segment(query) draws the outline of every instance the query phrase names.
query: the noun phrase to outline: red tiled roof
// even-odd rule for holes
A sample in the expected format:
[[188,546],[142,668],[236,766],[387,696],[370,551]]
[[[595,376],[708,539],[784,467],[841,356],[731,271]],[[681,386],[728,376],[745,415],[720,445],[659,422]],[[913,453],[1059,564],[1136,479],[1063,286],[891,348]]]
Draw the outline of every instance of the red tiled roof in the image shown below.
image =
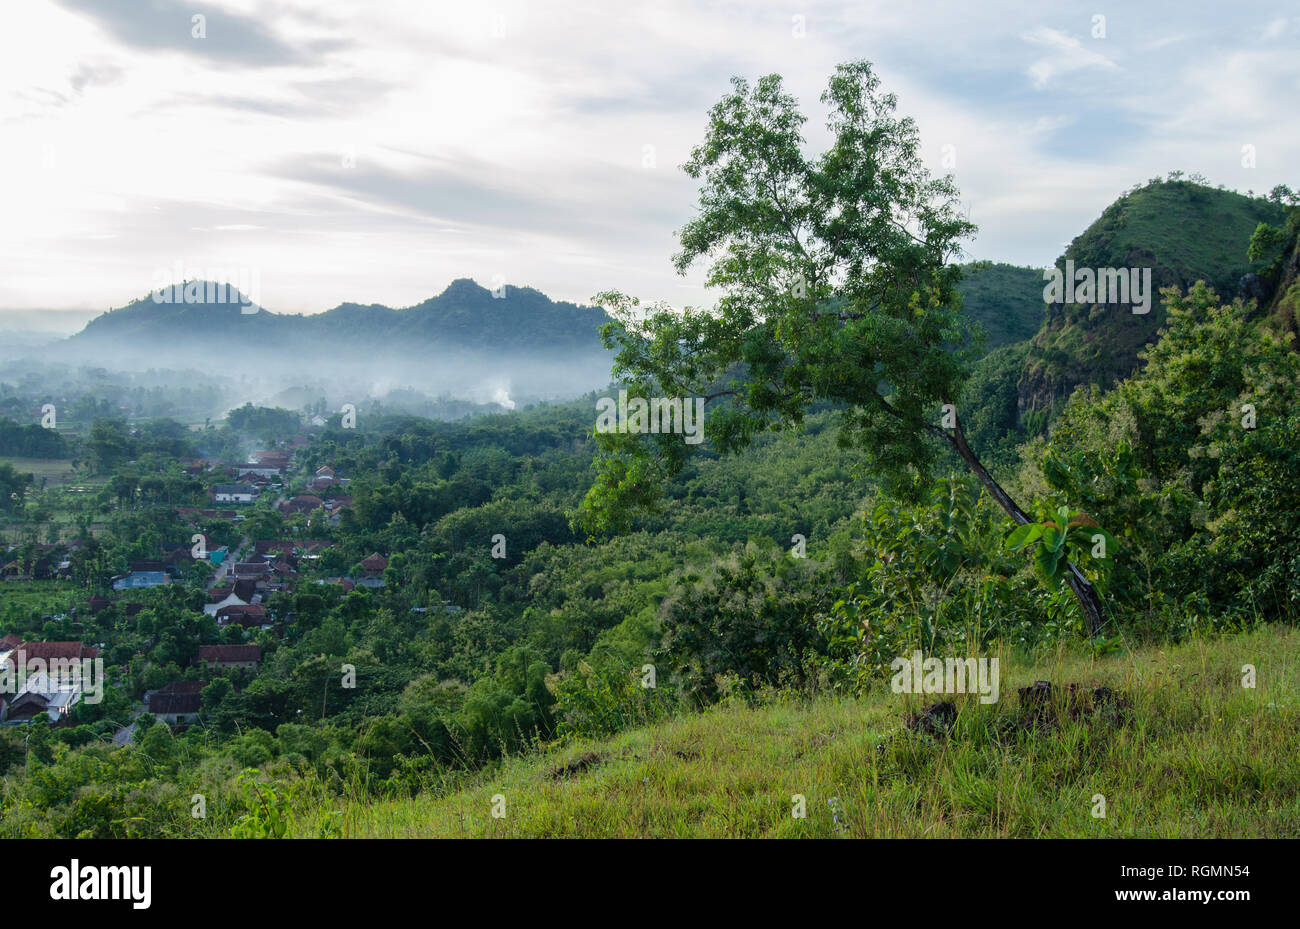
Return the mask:
[[47,662],[54,659],[71,659],[96,658],[99,653],[97,648],[85,645],[80,641],[54,641],[52,642],[23,642],[18,647],[13,658],[20,654],[25,656],[24,660],[29,661],[40,659]]
[[203,681],[180,680],[171,682],[159,690],[159,693],[178,694],[199,693],[203,688],[207,686],[207,682]]
[[266,607],[262,604],[251,604],[243,605],[233,604],[218,609],[216,613],[218,617],[239,615],[256,616],[265,616],[266,612]]
[[156,714],[177,714],[198,713],[201,708],[201,695],[197,693],[172,693],[158,692],[151,695],[148,700],[148,707],[150,712]]
[[200,661],[211,662],[236,662],[261,661],[261,646],[256,644],[248,645],[216,645],[200,646],[198,656]]

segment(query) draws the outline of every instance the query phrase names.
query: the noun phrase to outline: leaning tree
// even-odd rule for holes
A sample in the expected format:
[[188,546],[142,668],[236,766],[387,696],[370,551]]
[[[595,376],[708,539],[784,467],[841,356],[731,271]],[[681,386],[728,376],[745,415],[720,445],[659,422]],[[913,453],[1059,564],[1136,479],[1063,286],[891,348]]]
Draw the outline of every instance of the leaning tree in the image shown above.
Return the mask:
[[[805,155],[804,116],[776,74],[750,84],[740,77],[712,111],[704,142],[694,148],[684,170],[701,183],[698,215],[682,229],[675,267],[682,274],[700,258],[709,260],[706,283],[722,295],[712,310],[651,305],[613,291],[593,298],[612,314],[601,333],[607,347],[617,351],[613,373],[636,396],[702,396],[708,401],[705,434],[716,451],[726,454],[744,448],[762,431],[797,427],[812,407],[829,405],[842,411],[840,445],[857,448],[886,490],[901,491],[915,474],[929,474],[942,447],[955,452],[1004,511],[1020,526],[1032,521],[985,467],[967,442],[955,404],[967,376],[969,336],[956,287],[962,271],[953,262],[976,227],[958,210],[952,177],[931,178],[919,155],[919,134],[912,119],[895,117],[896,96],[883,93],[869,61],[839,65],[821,99],[829,111],[830,146],[816,158]],[[693,446],[670,434],[624,434],[598,433],[598,475],[577,514],[576,522],[591,534],[624,529],[635,513],[658,506],[665,481],[683,467]],[[1094,634],[1103,623],[1102,603],[1093,582],[1067,557],[1061,571]]]

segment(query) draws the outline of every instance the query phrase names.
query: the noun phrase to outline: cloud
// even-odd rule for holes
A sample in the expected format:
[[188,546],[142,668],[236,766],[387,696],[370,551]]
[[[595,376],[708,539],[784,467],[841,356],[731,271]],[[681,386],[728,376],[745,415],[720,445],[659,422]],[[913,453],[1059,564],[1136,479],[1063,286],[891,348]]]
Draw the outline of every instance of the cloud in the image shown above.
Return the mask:
[[1055,77],[1083,70],[1096,69],[1107,71],[1120,71],[1118,65],[1099,51],[1084,47],[1079,40],[1061,31],[1047,27],[1040,27],[1020,35],[1023,40],[1033,45],[1047,47],[1053,54],[1036,60],[1028,67],[1028,73],[1035,88],[1044,89]]
[[[316,312],[345,300],[401,306],[419,302],[460,277],[534,286],[555,298],[583,301],[606,287],[679,302],[710,303],[700,267],[679,278],[671,266],[675,235],[696,211],[696,184],[679,171],[731,77],[781,73],[806,110],[809,151],[826,144],[819,95],[836,63],[866,56],[920,130],[923,156],[937,174],[950,144],[962,202],[982,228],[969,249],[974,256],[1045,266],[1126,187],[1178,167],[1243,190],[1296,182],[1300,133],[1290,118],[1300,66],[1293,19],[1274,27],[1250,9],[1205,10],[1170,0],[1114,11],[1104,40],[1089,38],[1091,13],[1064,5],[1031,21],[1016,1],[801,0],[802,37],[795,36],[786,0],[704,4],[688,0],[641,4],[496,0],[489,6],[332,0],[212,0],[184,6],[177,0],[26,0],[9,6],[0,39],[0,255],[0,306],[117,306],[147,291],[152,271],[179,261],[201,267],[258,267],[266,305],[280,312]],[[207,15],[207,39],[191,39],[193,13]],[[1241,168],[1241,146],[1257,146],[1258,169]]]
[[1289,24],[1287,18],[1277,18],[1270,22],[1263,32],[1262,38],[1267,41],[1275,39],[1283,35],[1286,31]]
[[[56,0],[67,9],[92,19],[125,45],[142,50],[167,51],[209,59],[215,63],[257,67],[292,64],[301,61],[309,50],[284,41],[257,19],[224,10],[211,4],[197,4],[174,0]],[[203,17],[201,35],[196,37],[196,16]]]

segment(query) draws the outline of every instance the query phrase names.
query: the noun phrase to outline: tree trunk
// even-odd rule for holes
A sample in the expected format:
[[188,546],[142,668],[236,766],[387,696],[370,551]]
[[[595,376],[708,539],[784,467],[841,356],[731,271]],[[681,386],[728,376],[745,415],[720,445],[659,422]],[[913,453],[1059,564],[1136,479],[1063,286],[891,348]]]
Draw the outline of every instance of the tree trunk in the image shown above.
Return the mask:
[[[927,429],[947,441],[967,465],[1001,508],[1019,525],[1031,522],[1030,518],[997,482],[983,465],[968,444],[958,418],[954,418],[954,427],[951,433],[937,426],[929,425]],[[1090,635],[1094,637],[1100,634],[1105,622],[1103,605],[1095,587],[1074,563],[1067,561],[1067,583],[1079,604],[1087,621]]]

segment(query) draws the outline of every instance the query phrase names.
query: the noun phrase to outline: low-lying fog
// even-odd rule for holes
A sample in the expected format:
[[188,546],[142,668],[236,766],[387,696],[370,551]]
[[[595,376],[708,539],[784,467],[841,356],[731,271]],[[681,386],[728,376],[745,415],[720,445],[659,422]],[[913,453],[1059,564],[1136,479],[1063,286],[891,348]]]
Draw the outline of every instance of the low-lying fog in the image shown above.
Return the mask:
[[321,413],[327,417],[348,402],[360,410],[376,407],[434,418],[457,419],[471,413],[507,410],[543,400],[565,400],[609,384],[611,356],[603,351],[513,354],[463,351],[447,347],[423,350],[411,346],[333,345],[324,350],[241,343],[238,339],[206,338],[199,345],[119,344],[109,350],[69,341],[64,333],[6,326],[0,319],[0,390],[31,396],[48,396],[51,401],[85,394],[131,408],[135,416],[167,416],[191,423],[220,419],[230,409],[248,403]]

